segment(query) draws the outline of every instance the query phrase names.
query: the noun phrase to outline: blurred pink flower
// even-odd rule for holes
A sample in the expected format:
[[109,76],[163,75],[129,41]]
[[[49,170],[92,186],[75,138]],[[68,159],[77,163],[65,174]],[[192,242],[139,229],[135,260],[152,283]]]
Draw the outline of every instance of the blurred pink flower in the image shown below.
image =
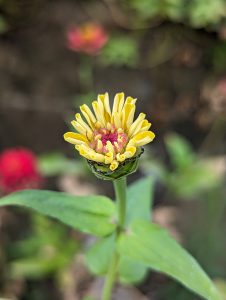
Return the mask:
[[108,40],[108,35],[104,28],[101,26],[97,24],[93,23],[86,23],[80,26],[75,26],[70,28],[67,33],[67,45],[69,49],[74,51],[88,53],[86,54],[94,55],[105,45]]
[[40,188],[42,183],[42,178],[38,170],[37,164],[37,160],[34,154],[29,150],[21,148],[14,148],[12,149],[8,149],[4,151],[0,154],[0,191],[4,194],[19,190],[31,188]]

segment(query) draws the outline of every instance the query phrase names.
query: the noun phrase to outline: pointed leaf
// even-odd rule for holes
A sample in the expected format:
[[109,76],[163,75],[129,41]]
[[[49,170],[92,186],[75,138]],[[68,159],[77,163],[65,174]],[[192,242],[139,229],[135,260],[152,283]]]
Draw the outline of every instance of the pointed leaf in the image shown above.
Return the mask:
[[119,240],[118,247],[120,254],[137,261],[143,263],[157,271],[165,273],[174,278],[193,291],[207,299],[212,300],[220,300],[221,298],[214,285],[200,266],[191,255],[184,250],[178,243],[169,236],[167,232],[158,226],[145,221],[136,221],[131,228],[131,232],[122,234]]
[[75,196],[63,193],[51,191],[31,190],[25,190],[8,195],[0,200],[0,206],[13,205],[22,206],[33,209],[40,213],[53,217],[76,229],[99,236],[103,236],[107,235],[113,231],[115,227],[112,220],[113,220],[115,212],[115,205],[109,198],[102,196]]

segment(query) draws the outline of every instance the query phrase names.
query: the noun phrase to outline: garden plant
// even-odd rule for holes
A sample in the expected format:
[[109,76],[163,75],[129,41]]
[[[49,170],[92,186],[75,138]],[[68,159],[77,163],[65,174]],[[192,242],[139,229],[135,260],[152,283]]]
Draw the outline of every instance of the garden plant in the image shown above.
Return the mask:
[[125,97],[124,93],[116,93],[111,109],[108,92],[102,95],[98,95],[97,100],[92,102],[93,111],[85,104],[80,107],[82,115],[77,113],[72,124],[77,132],[67,132],[64,136],[65,140],[74,145],[79,154],[85,158],[93,173],[102,180],[108,180],[113,182],[116,197],[114,201],[105,196],[98,195],[86,196],[75,196],[60,192],[40,190],[26,190],[13,193],[1,198],[0,206],[15,205],[30,208],[42,214],[55,218],[72,227],[85,233],[93,235],[99,238],[95,244],[90,247],[86,254],[86,262],[91,271],[97,275],[106,275],[102,296],[102,300],[111,300],[112,290],[116,281],[128,284],[136,283],[143,279],[149,268],[167,275],[178,281],[192,291],[205,299],[214,300],[222,299],[214,284],[196,260],[176,241],[168,234],[166,230],[151,222],[151,202],[153,191],[153,178],[149,176],[139,180],[128,187],[126,181],[128,175],[136,171],[139,160],[144,150],[143,146],[153,141],[155,134],[149,130],[151,124],[146,118],[146,114],[140,113],[134,121],[136,106],[136,99],[129,97]]

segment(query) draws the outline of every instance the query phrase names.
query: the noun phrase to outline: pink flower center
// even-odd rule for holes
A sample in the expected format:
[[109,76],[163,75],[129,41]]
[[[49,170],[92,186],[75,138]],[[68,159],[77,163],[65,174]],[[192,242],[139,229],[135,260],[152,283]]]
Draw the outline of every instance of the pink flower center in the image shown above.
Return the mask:
[[113,133],[109,132],[111,133],[103,134],[102,135],[101,140],[103,144],[103,146],[106,146],[108,140],[109,141],[112,143],[113,146],[114,142],[117,142],[118,140],[118,134],[119,136],[118,132]]
[[117,129],[116,129],[114,125],[110,125],[109,127],[111,127],[109,129],[105,128],[102,128],[94,130],[94,137],[91,143],[90,142],[90,147],[94,149],[97,153],[105,154],[109,152],[113,152],[113,154],[114,158],[116,154],[122,152],[127,144],[128,138],[125,132],[121,128]]

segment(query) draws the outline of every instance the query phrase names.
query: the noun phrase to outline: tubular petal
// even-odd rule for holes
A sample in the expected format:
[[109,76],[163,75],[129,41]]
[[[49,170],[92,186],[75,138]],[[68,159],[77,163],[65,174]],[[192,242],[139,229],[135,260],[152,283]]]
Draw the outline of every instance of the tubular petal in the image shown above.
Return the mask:
[[119,153],[116,155],[117,161],[122,162],[126,159],[126,158],[125,154],[121,154]]
[[135,104],[137,100],[136,98],[133,98],[129,96],[129,97],[126,98],[125,104],[128,104],[126,103],[131,104]]
[[105,161],[104,159],[105,164],[110,164],[113,160],[113,153],[112,152],[108,152],[105,156]]
[[97,142],[96,152],[97,151],[99,152],[103,150],[103,144],[101,140],[99,139]]
[[152,131],[143,131],[145,132],[141,132],[135,135],[132,139],[134,142],[136,146],[137,147],[142,146],[150,142],[154,139],[155,135]]
[[115,126],[116,128],[120,128],[122,126],[121,117],[120,119],[120,114],[117,112],[116,112],[112,115],[112,119],[111,117],[112,122]]
[[75,145],[78,144],[78,145],[83,144],[87,144],[88,140],[83,135],[76,133],[72,132],[68,132],[64,134],[64,139],[68,142]]
[[126,150],[124,154],[126,158],[130,158],[133,157],[136,152],[136,147],[132,146],[128,147],[127,145]]
[[113,171],[116,169],[117,169],[117,168],[119,164],[115,159],[114,162],[113,160],[110,166],[110,170]]
[[122,117],[123,119],[123,127],[128,130],[132,123],[134,118],[135,108],[135,104],[126,103],[123,109]]
[[131,137],[137,133],[138,133],[142,125],[142,121],[144,120],[146,115],[144,113],[140,113],[136,120],[134,121],[130,127],[128,132],[128,136]]
[[107,150],[110,152],[114,153],[114,148],[111,142],[109,141],[107,141],[106,146]]
[[80,155],[81,155],[90,160],[93,160],[97,162],[104,162],[104,155],[102,154],[97,153],[92,149],[85,145],[81,145],[79,149],[79,151]]
[[84,105],[80,106],[80,109],[87,121],[92,129],[94,128],[94,125],[96,122],[97,121],[94,115],[90,109],[85,103]]
[[87,136],[86,131],[86,129],[80,125],[77,121],[73,120],[71,123],[74,128],[81,134],[85,136]]
[[104,98],[104,106],[106,111],[109,115],[110,117],[111,115],[111,111],[109,101],[109,94],[107,93],[105,93]]
[[[98,95],[98,103],[100,103],[101,107],[101,109],[103,112],[104,117],[105,119],[105,123],[110,121],[111,119],[111,112],[109,102],[109,97],[108,93],[106,93],[102,95]],[[102,110],[102,106],[103,106],[103,110]]]
[[115,96],[114,101],[112,113],[112,115],[116,112],[120,113],[123,107],[124,103],[124,93],[117,93]]
[[92,131],[90,127],[84,122],[80,114],[78,113],[74,116],[76,117],[76,121],[85,129],[86,133],[86,134],[88,137],[89,138],[93,137],[92,136]]
[[97,101],[93,101],[92,103],[93,109],[95,113],[96,117],[98,121],[101,125],[103,128],[105,125],[105,120],[104,116],[103,111],[102,112],[98,102]]
[[90,153],[90,159],[97,162],[103,163],[104,161],[104,156],[105,155],[101,154],[95,152],[93,153],[94,152]]
[[151,122],[150,124],[146,119],[142,121],[142,125],[141,126],[140,131],[148,131],[151,126]]

